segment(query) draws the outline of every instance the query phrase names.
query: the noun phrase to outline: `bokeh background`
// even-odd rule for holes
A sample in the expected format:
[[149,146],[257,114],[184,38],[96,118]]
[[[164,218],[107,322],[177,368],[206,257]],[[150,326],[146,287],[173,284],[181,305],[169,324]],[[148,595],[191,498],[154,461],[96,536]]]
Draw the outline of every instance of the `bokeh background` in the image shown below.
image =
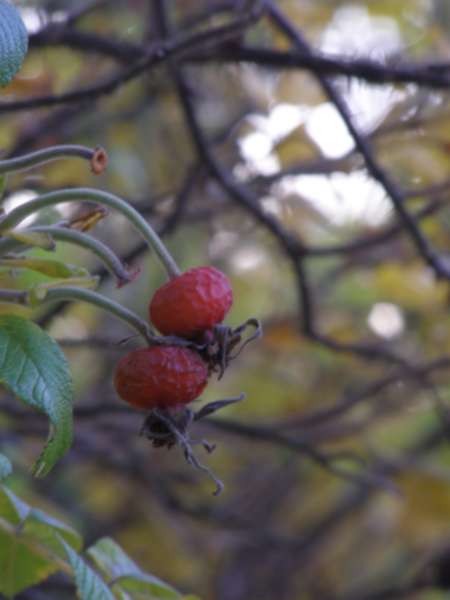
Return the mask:
[[[128,199],[158,229],[182,269],[213,263],[232,279],[235,302],[226,322],[235,327],[252,316],[262,320],[265,337],[249,345],[220,382],[213,380],[197,405],[246,392],[246,400],[195,426],[191,434],[218,444],[213,455],[199,455],[225,483],[225,493],[215,499],[211,482],[186,464],[179,449],[155,449],[138,434],[144,415],[125,407],[112,388],[112,372],[119,357],[139,343],[124,325],[93,308],[82,304],[46,307],[31,315],[59,340],[69,360],[76,385],[76,441],[66,458],[45,481],[32,481],[28,470],[46,434],[47,422],[6,396],[2,400],[1,444],[16,466],[11,486],[20,496],[77,526],[89,543],[104,535],[113,536],[144,569],[206,600],[281,600],[398,598],[444,599],[450,579],[450,456],[448,442],[450,335],[448,278],[425,261],[393,206],[389,184],[448,270],[450,114],[445,82],[450,66],[450,6],[446,0],[286,0],[272,3],[208,0],[128,0],[81,2],[40,0],[16,2],[31,34],[29,55],[19,77],[0,93],[0,147],[6,157],[60,142],[105,146],[111,159],[106,173],[95,179],[81,160],[62,161],[9,178],[3,205],[6,210],[46,190],[75,186],[98,186]],[[145,317],[152,292],[165,280],[162,269],[124,220],[112,213],[95,228],[95,234],[141,272],[137,280],[119,290],[89,254],[59,243],[56,256],[102,274],[101,291]],[[271,54],[336,58],[335,72],[320,73],[320,62],[294,68],[265,64]],[[59,576],[19,598],[70,598],[72,592]],[[388,173],[388,189],[372,169],[343,121],[336,96],[382,174]],[[165,50],[126,83],[120,78],[159,44]],[[38,281],[39,275],[3,272],[2,281],[25,288]],[[40,220],[57,221],[76,213],[77,205],[38,214]],[[385,73],[384,84],[367,74],[367,61],[376,62]],[[347,64],[362,65],[359,78],[340,75]],[[395,82],[395,71],[410,64],[409,81]],[[170,44],[192,39],[183,52],[170,53]],[[423,73],[442,78],[443,84],[424,84]],[[106,81],[116,82],[100,94],[97,87]],[[80,89],[79,98],[63,96]]]

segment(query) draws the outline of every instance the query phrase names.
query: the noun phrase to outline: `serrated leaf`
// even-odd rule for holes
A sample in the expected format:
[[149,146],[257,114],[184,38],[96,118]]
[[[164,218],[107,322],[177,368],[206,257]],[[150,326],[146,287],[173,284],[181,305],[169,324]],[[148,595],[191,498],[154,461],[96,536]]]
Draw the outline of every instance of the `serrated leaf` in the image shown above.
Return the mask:
[[0,319],[0,381],[13,393],[30,406],[44,413],[49,417],[51,425],[49,437],[43,450],[34,467],[34,475],[41,476],[47,474],[72,443],[72,383],[66,359],[54,340],[32,322],[15,315],[2,315]]
[[76,551],[82,550],[82,539],[78,532],[66,524],[37,509],[31,509],[24,522],[22,529],[23,533],[32,537],[54,553],[63,556],[60,541],[60,537],[71,547]]
[[53,250],[55,247],[55,243],[53,239],[50,235],[46,233],[36,232],[29,232],[25,231],[10,231],[2,232],[2,237],[14,240],[26,246],[41,248],[47,250]]
[[12,465],[10,461],[7,457],[2,454],[0,454],[0,481],[2,481],[6,479],[12,472]]
[[117,585],[123,591],[129,593],[134,600],[138,600],[148,598],[152,600],[181,600],[181,595],[175,590],[157,578],[147,574],[142,573],[133,575],[120,577],[115,584],[114,589]]
[[96,572],[88,565],[84,561],[67,543],[62,540],[60,541],[65,551],[68,560],[73,571],[79,599],[82,600],[116,600],[106,584]]
[[4,486],[0,486],[0,517],[15,527],[20,526],[21,533],[26,534],[33,538],[44,546],[57,553],[61,551],[60,538],[76,550],[80,550],[82,546],[82,539],[78,532],[66,524],[42,511],[31,507],[18,497],[8,488]]
[[123,592],[128,592],[132,598],[142,597],[144,593],[146,598],[169,600],[180,600],[181,596],[176,590],[155,576],[145,573],[134,563],[116,542],[109,538],[102,538],[94,545],[88,549],[87,553],[93,561],[97,568],[106,576],[114,581],[114,589],[119,589]]
[[24,24],[17,9],[8,0],[0,0],[0,86],[5,86],[10,82],[19,70],[27,53],[28,45],[28,35]]
[[89,275],[89,272],[84,268],[68,264],[52,259],[40,258],[16,257],[12,258],[6,257],[1,259],[0,260],[0,266],[3,267],[15,269],[29,269],[43,274],[53,278],[60,278],[65,279],[75,277],[79,277],[83,278]]
[[31,508],[6,487],[0,486],[0,592],[11,598],[21,591],[44,580],[51,574],[60,569],[60,564],[57,557],[67,558],[65,550],[61,545],[61,539],[69,547],[81,548],[82,542],[79,534],[67,525],[37,509]]
[[27,516],[30,510],[30,507],[7,488],[0,486],[0,518],[15,526],[17,526],[23,522]]
[[20,538],[20,527],[27,518],[31,510],[29,506],[5,487],[1,486],[0,491],[0,592],[10,598],[29,587],[38,583],[57,570],[56,564],[52,561],[43,557]]
[[12,598],[17,594],[26,589],[43,581],[50,575],[58,570],[57,565],[52,561],[42,557],[32,549],[21,539],[1,529],[1,522],[0,525],[0,593],[4,594],[7,598]]
[[103,574],[112,579],[116,579],[125,574],[140,573],[139,567],[130,559],[116,542],[110,538],[105,537],[99,540],[87,550],[87,554],[93,561],[96,566]]

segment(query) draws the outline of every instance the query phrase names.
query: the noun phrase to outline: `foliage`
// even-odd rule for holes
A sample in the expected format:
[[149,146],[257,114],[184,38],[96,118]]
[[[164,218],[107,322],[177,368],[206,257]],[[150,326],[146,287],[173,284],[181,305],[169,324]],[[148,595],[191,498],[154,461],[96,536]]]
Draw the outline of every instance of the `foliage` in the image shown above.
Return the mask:
[[0,319],[0,347],[2,351],[0,366],[0,381],[13,393],[29,405],[47,415],[51,423],[51,434],[34,468],[35,475],[46,475],[72,443],[72,383],[66,360],[56,343],[36,325],[27,320],[15,315],[2,315]]
[[39,583],[53,573],[62,571],[74,579],[80,600],[113,600],[117,598],[124,600],[131,600],[145,597],[164,600],[183,600],[182,595],[159,579],[141,571],[115,542],[107,538],[101,539],[86,550],[86,554],[90,556],[102,573],[97,573],[80,553],[83,543],[80,535],[71,527],[40,510],[32,508],[15,495],[11,490],[4,486],[0,490],[0,591],[8,598],[13,598],[23,590]]

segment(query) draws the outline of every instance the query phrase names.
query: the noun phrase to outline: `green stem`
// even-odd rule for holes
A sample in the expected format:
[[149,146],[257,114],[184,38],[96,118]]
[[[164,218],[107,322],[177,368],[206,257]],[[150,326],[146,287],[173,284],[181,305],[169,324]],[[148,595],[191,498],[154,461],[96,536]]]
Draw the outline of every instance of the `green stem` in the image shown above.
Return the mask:
[[154,335],[148,324],[132,311],[96,292],[90,290],[73,287],[69,287],[54,288],[48,290],[43,303],[58,301],[82,301],[93,305],[112,314],[126,323],[137,332],[150,344],[153,340]]
[[[50,302],[69,301],[80,301],[88,303],[108,312],[126,323],[143,337],[147,343],[154,343],[155,337],[153,332],[148,324],[133,312],[112,300],[94,291],[75,287],[68,286],[48,289],[42,303]],[[0,303],[4,302],[25,305],[29,305],[28,291],[5,290],[0,288]]]
[[2,161],[0,161],[0,174],[24,170],[55,160],[62,158],[77,157],[88,160],[92,160],[96,153],[96,149],[92,149],[79,145],[61,145],[43,149],[24,155]]
[[154,230],[140,214],[129,204],[117,196],[105,191],[88,188],[75,188],[51,192],[42,195],[14,209],[0,220],[0,232],[11,229],[32,213],[40,209],[69,201],[86,200],[115,209],[128,219],[141,234],[147,243],[158,255],[170,278],[174,278],[180,275],[180,271],[174,260]]
[[23,304],[21,305],[27,304],[27,291],[20,291],[4,289],[0,289],[0,303],[5,302],[10,303]]
[[[91,236],[79,231],[68,228],[55,226],[37,226],[26,229],[23,233],[42,233],[50,235],[54,240],[70,243],[84,248],[93,252],[117,280],[119,287],[124,284],[133,280],[133,273],[128,271],[120,259],[108,246]],[[14,239],[0,238],[0,256],[20,248],[26,249],[30,247]]]

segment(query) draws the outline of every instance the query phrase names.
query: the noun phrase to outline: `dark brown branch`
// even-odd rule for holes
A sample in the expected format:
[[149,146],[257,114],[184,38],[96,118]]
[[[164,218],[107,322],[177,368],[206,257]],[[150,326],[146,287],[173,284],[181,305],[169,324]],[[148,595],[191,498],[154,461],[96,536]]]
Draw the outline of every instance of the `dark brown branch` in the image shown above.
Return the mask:
[[[347,254],[361,253],[374,248],[380,247],[398,236],[406,232],[400,223],[396,223],[385,229],[378,234],[369,236],[363,236],[346,243],[321,247],[308,246],[308,257],[323,257]],[[447,201],[432,201],[415,213],[413,216],[417,223],[434,215],[440,210],[448,205]]]
[[253,11],[241,18],[226,25],[211,28],[206,31],[185,36],[152,46],[143,56],[129,67],[118,72],[97,84],[58,95],[52,95],[0,103],[0,114],[77,102],[91,102],[102,96],[112,93],[128,82],[138,77],[142,74],[174,57],[180,58],[185,53],[199,48],[210,49],[223,43],[248,27],[256,18]]
[[450,66],[446,64],[439,65],[427,64],[423,65],[417,64],[388,64],[366,58],[357,58],[349,59],[345,57],[328,56],[317,52],[306,52],[301,48],[287,51],[245,45],[237,46],[222,46],[211,54],[192,52],[185,58],[186,62],[201,64],[215,62],[227,64],[250,63],[278,70],[306,69],[317,75],[325,76],[335,76],[356,77],[374,84],[386,84],[390,83],[405,84],[413,83],[430,88],[446,90],[450,88]]
[[[316,51],[309,53],[293,50],[288,51],[244,45],[237,46],[229,45],[221,45],[211,53],[191,48],[183,60],[194,65],[215,62],[228,64],[249,63],[278,70],[306,69],[324,76],[335,76],[356,77],[374,84],[396,83],[401,84],[415,84],[436,89],[450,89],[450,65],[429,63],[423,64],[389,64],[367,58],[350,58],[339,56],[329,56]],[[120,40],[109,39],[96,34],[74,30],[64,26],[52,25],[30,36],[30,48],[37,48],[54,45],[63,45],[85,52],[99,53],[120,61],[142,58],[146,53],[145,47]]]
[[[368,172],[384,189],[390,198],[400,221],[425,262],[431,267],[437,277],[441,278],[450,279],[450,261],[446,260],[435,251],[419,227],[416,221],[405,207],[404,196],[392,178],[379,164],[368,140],[357,127],[346,103],[332,83],[320,73],[315,74],[323,89],[337,109],[354,141],[356,147],[364,159]],[[313,53],[309,45],[301,34],[272,1],[268,0],[266,4],[270,15],[275,25],[279,28],[298,50],[311,57]]]
[[147,52],[144,47],[120,40],[116,40],[104,37],[98,34],[80,31],[66,26],[52,24],[37,32],[30,35],[29,39],[30,49],[52,46],[63,46],[84,52],[97,53],[124,63],[132,62],[144,58]]

